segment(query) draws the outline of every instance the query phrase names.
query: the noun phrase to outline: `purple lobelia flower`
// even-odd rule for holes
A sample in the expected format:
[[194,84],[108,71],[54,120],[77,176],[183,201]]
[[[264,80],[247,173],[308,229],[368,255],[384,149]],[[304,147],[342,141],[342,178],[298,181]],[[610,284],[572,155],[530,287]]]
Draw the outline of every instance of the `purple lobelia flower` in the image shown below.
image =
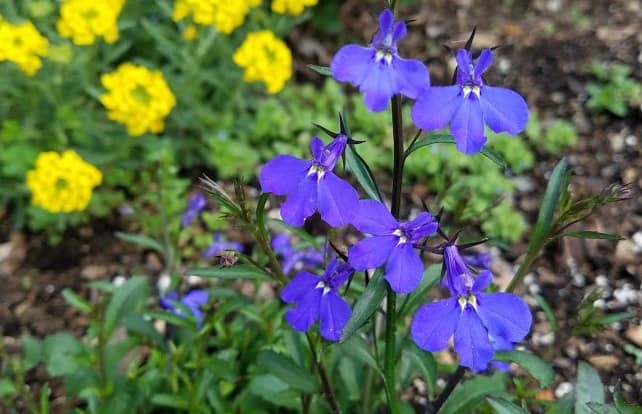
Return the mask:
[[198,328],[201,326],[204,316],[200,308],[207,303],[209,296],[207,291],[203,290],[193,290],[182,297],[180,300],[177,292],[173,291],[160,298],[160,304],[162,308],[182,317],[185,317],[183,310],[176,304],[179,303],[190,311],[191,315],[196,320]]
[[291,237],[286,234],[278,234],[272,240],[272,248],[282,259],[283,273],[288,274],[294,270],[300,270],[303,268],[315,268],[321,265],[324,260],[324,256],[322,252],[316,249],[311,248],[300,250],[292,246]]
[[400,293],[409,293],[417,287],[423,274],[424,267],[419,255],[414,246],[424,238],[436,232],[438,227],[437,223],[430,213],[424,212],[419,214],[414,220],[401,223],[396,220],[382,203],[375,200],[360,200],[357,212],[352,223],[359,231],[373,236],[362,239],[350,249],[348,255],[350,264],[357,270],[364,270],[378,267],[386,263],[385,277],[393,291]]
[[479,253],[470,255],[463,255],[463,259],[466,265],[487,270],[491,270],[491,254],[483,252]]
[[181,221],[181,227],[187,227],[198,215],[206,206],[206,199],[204,195],[200,193],[197,193],[192,196],[189,201]]
[[460,364],[476,371],[486,370],[494,355],[495,350],[509,350],[513,343],[520,341],[529,333],[532,317],[527,305],[516,295],[508,293],[482,293],[492,280],[492,273],[486,269],[474,277],[466,267],[455,246],[449,246],[444,249],[444,262],[447,284],[451,294],[450,298],[426,304],[419,308],[414,317],[411,326],[411,336],[416,344],[426,351],[434,352],[447,348],[449,339],[454,335],[454,348],[460,359]]
[[484,124],[495,132],[505,132],[514,135],[522,131],[527,124],[529,113],[525,100],[516,92],[506,88],[487,86],[481,76],[492,63],[493,57],[490,49],[483,49],[475,65],[471,52],[466,49],[459,49],[456,55],[457,65],[455,85],[443,87],[430,87],[419,97],[412,110],[412,118],[418,127],[425,130],[435,130],[444,128],[449,123],[459,151],[468,154],[477,153],[482,149],[487,139],[484,133]]
[[374,36],[369,48],[356,45],[347,45],[342,47],[333,58],[330,66],[333,78],[341,82],[349,82],[358,87],[364,95],[366,107],[375,112],[384,110],[387,106],[389,100],[395,94],[401,94],[415,100],[421,93],[431,85],[427,69],[420,61],[411,59],[404,59],[398,56],[396,43],[406,35],[406,24],[402,21],[394,21],[394,14],[386,8],[379,16],[379,29]]
[[208,248],[203,252],[202,256],[205,258],[209,258],[218,254],[225,251],[231,250],[239,252],[243,252],[243,246],[236,242],[231,241],[227,241],[223,239],[222,233],[216,232],[213,236],[213,241]]
[[267,163],[261,171],[259,179],[263,191],[287,196],[286,200],[281,207],[281,215],[284,221],[293,226],[301,226],[308,217],[318,210],[323,220],[333,227],[338,227],[348,224],[354,215],[358,199],[358,193],[350,184],[333,173],[333,169],[344,151],[349,138],[344,134],[338,134],[327,146],[323,146],[323,141],[317,137],[313,138],[310,144],[313,160],[305,160],[289,155],[279,155]]
[[338,290],[342,284],[346,282],[354,270],[347,264],[340,262],[334,258],[329,264],[323,276],[318,276],[305,271],[299,272],[282,291],[280,296],[283,301],[289,304],[295,303],[296,306],[288,310],[285,315],[288,322],[296,331],[305,332],[319,319],[321,335],[327,340],[338,341],[341,337],[344,327],[351,315],[351,308],[339,294]]

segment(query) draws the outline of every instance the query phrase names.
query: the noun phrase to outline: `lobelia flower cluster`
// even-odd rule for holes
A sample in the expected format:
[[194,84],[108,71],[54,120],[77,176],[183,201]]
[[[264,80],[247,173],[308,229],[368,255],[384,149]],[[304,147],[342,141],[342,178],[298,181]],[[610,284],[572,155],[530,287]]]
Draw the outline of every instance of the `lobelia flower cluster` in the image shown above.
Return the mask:
[[[280,211],[283,221],[292,226],[301,226],[316,212],[324,222],[333,227],[351,225],[367,236],[348,249],[347,264],[337,258],[330,261],[322,277],[306,271],[299,271],[281,292],[281,300],[295,306],[286,312],[286,320],[296,331],[306,331],[319,319],[322,337],[334,341],[339,340],[352,311],[337,290],[354,272],[383,267],[385,280],[396,294],[408,294],[417,288],[425,270],[418,249],[425,240],[439,231],[439,222],[428,212],[422,212],[409,221],[398,221],[381,201],[370,199],[359,200],[358,191],[333,171],[351,141],[343,129],[326,146],[319,137],[313,137],[310,144],[311,159],[302,159],[289,155],[279,155],[267,163],[260,172],[259,181],[263,191],[286,197]],[[486,142],[485,125],[495,132],[520,133],[528,121],[528,108],[523,98],[512,90],[487,85],[482,76],[492,63],[492,51],[484,48],[477,59],[466,47],[457,51],[455,84],[450,86],[431,86],[428,70],[421,61],[399,57],[397,44],[406,34],[406,23],[395,20],[391,10],[384,10],[379,17],[379,28],[369,46],[346,45],[337,52],[330,65],[332,76],[338,81],[351,83],[363,93],[366,107],[374,112],[386,109],[391,97],[399,95],[416,100],[411,115],[418,129],[437,130],[449,125],[457,147],[464,155],[480,152]],[[439,248],[444,257],[443,285],[450,291],[450,298],[425,304],[415,313],[410,330],[411,337],[421,348],[432,352],[446,348],[451,337],[462,365],[477,371],[486,370],[496,350],[510,350],[529,333],[531,322],[531,315],[526,304],[517,296],[509,293],[483,293],[492,281],[489,255],[461,256],[457,246],[450,242]],[[283,243],[272,243],[275,250],[287,251]]]

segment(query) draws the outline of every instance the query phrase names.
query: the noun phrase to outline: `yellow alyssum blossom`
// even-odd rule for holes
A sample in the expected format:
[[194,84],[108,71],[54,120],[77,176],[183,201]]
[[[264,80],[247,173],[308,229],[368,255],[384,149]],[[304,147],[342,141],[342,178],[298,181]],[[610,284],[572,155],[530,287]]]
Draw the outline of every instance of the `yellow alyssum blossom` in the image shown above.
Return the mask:
[[118,40],[119,34],[117,24],[117,20],[126,0],[63,0],[60,10],[60,17],[57,23],[57,30],[62,37],[71,38],[74,44],[79,45],[90,45],[95,43],[97,37],[102,37],[106,43],[113,43]]
[[9,61],[14,63],[27,75],[32,76],[41,68],[42,64],[41,57],[47,56],[49,45],[47,38],[41,35],[36,28],[31,22],[27,22],[16,24],[9,23],[0,16],[0,61]]
[[218,31],[229,34],[244,23],[245,19],[251,8],[259,6],[262,0],[177,0],[174,5],[172,19],[177,22],[184,19],[191,15],[193,21],[198,24],[203,25],[214,25]]
[[197,37],[198,33],[196,27],[190,23],[183,31],[181,35],[182,38],[187,41],[191,41],[195,39]]
[[276,13],[283,14],[289,14],[295,16],[297,16],[301,14],[306,6],[315,6],[318,2],[318,0],[273,0],[271,6],[272,11]]
[[245,69],[244,78],[245,82],[261,81],[265,84],[269,93],[274,94],[281,90],[292,75],[292,55],[287,45],[270,31],[265,30],[251,33],[248,34],[244,41],[234,54],[233,59],[236,64]]
[[27,173],[26,183],[32,194],[31,203],[53,213],[66,213],[85,210],[91,200],[93,189],[102,182],[102,174],[96,167],[85,161],[73,150],[67,150],[62,153],[50,151],[40,153],[36,159],[35,167]]
[[129,63],[123,63],[115,71],[101,75],[101,83],[108,91],[99,98],[101,102],[106,108],[110,119],[125,125],[130,136],[139,136],[148,131],[155,133],[163,132],[164,126],[164,120],[177,102],[160,71],[153,71],[145,67]]

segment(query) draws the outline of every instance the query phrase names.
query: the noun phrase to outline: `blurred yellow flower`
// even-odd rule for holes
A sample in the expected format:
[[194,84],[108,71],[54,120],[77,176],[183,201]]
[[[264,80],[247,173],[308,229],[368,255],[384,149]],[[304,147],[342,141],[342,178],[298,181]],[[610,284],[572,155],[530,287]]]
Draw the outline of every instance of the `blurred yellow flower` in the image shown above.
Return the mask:
[[183,30],[182,34],[182,38],[187,41],[191,41],[195,39],[196,38],[198,33],[196,28],[194,25],[190,24]]
[[41,68],[42,64],[41,57],[47,56],[49,43],[46,37],[42,36],[31,22],[27,22],[18,24],[12,24],[6,21],[0,15],[0,61],[10,61],[18,65],[21,71],[32,77]]
[[282,40],[278,38],[270,31],[260,31],[249,33],[244,41],[234,54],[233,59],[236,64],[245,69],[244,78],[245,82],[261,81],[265,84],[269,93],[274,94],[280,91],[292,75],[292,55],[286,44]]
[[62,37],[69,38],[77,45],[90,45],[94,43],[97,37],[102,37],[106,43],[112,43],[118,40],[119,34],[117,24],[117,19],[126,0],[63,0],[60,10],[60,17],[57,23],[57,30]]
[[130,63],[123,63],[115,71],[101,76],[101,82],[108,92],[100,97],[101,103],[108,109],[108,118],[125,125],[130,136],[139,136],[148,131],[155,133],[163,132],[164,126],[164,119],[170,113],[176,102],[173,94],[160,71],[153,71],[141,66]]
[[36,159],[35,168],[27,173],[27,185],[32,193],[31,203],[53,213],[81,211],[86,209],[91,199],[93,189],[102,182],[102,174],[96,167],[86,162],[73,150],[68,150],[61,153],[50,151],[40,153]]
[[172,19],[177,22],[184,19],[191,15],[194,22],[201,25],[214,25],[218,31],[228,34],[243,24],[246,16],[251,8],[261,5],[261,0],[178,0],[175,2]]
[[301,14],[306,6],[313,6],[317,4],[319,0],[273,0],[271,6],[272,11],[276,13],[283,14],[289,14],[295,16],[297,16]]

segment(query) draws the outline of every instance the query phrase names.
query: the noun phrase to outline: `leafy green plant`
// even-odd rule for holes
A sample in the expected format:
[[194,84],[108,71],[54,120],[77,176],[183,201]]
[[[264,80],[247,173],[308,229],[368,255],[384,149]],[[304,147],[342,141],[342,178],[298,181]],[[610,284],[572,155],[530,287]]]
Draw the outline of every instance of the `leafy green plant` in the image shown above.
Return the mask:
[[590,72],[597,80],[590,82],[586,85],[586,90],[589,96],[587,103],[588,108],[596,112],[604,111],[608,111],[617,116],[622,117],[626,116],[630,106],[642,104],[640,101],[640,95],[642,92],[642,86],[631,77],[631,68],[625,64],[617,63],[593,62],[589,68]]

